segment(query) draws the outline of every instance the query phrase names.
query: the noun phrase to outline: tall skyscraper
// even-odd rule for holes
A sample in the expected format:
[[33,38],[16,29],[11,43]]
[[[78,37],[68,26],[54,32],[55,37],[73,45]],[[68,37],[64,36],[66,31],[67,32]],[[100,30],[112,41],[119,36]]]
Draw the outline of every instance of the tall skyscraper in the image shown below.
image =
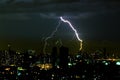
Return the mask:
[[55,67],[55,66],[57,59],[57,47],[53,47],[52,50],[52,55],[51,53],[52,57],[52,63],[54,69]]
[[59,52],[60,50],[60,55],[59,53],[60,59],[60,67],[63,68],[67,68],[68,66],[68,55],[69,51],[67,47],[62,46],[61,48],[60,46]]

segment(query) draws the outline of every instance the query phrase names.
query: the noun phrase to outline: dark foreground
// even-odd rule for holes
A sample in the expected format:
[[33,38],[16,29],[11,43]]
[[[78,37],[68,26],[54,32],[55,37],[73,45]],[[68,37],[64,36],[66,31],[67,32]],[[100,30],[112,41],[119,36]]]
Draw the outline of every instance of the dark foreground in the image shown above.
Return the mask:
[[39,67],[38,66],[28,67],[23,66],[19,67],[13,66],[1,66],[0,69],[0,80],[24,80],[22,79],[27,80],[120,80],[120,65],[119,61],[113,60],[104,60],[100,59],[102,60],[95,60],[94,62],[90,63],[89,62],[84,60],[85,61],[81,60],[72,66],[69,65],[68,67],[64,68],[57,67],[53,67],[52,69],[47,70],[43,70]]

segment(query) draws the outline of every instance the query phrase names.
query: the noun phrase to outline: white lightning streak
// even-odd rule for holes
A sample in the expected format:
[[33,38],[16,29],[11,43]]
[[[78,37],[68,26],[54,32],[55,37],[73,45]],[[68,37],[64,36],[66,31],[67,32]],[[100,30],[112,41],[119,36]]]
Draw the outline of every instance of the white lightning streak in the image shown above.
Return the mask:
[[48,42],[47,44],[47,40],[53,37],[53,36],[57,31],[60,25],[61,21],[60,20],[56,28],[51,34],[51,35],[46,38],[45,39],[45,43],[43,49],[43,53],[46,54],[46,49]]
[[63,19],[63,17],[60,17],[61,21],[62,21],[69,24],[69,25],[75,33],[75,34],[77,38],[79,42],[80,40],[80,49],[78,50],[82,50],[82,41],[83,43],[82,39],[80,39],[78,34],[77,31],[68,20]]

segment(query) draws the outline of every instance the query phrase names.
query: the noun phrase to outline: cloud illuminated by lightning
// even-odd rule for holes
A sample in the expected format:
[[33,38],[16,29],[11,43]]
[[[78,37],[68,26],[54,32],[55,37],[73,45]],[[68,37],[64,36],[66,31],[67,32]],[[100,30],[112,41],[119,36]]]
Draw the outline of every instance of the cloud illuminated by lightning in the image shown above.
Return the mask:
[[47,41],[48,39],[52,38],[57,31],[60,25],[61,21],[60,20],[56,28],[51,34],[51,35],[46,38],[45,39],[45,43],[43,49],[43,53],[46,54],[46,48],[48,44]]
[[82,41],[83,43],[82,39],[80,39],[77,31],[68,20],[63,19],[63,17],[60,17],[61,21],[62,21],[69,24],[69,25],[75,33],[76,36],[78,41],[80,42],[80,49],[78,50],[82,50]]

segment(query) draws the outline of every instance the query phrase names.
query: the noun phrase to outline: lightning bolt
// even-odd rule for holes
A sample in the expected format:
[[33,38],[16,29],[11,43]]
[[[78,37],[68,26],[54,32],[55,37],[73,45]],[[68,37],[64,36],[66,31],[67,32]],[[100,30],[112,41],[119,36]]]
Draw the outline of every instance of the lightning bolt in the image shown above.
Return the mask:
[[82,41],[83,43],[82,39],[80,39],[77,31],[68,20],[63,19],[63,17],[60,17],[61,21],[62,21],[69,24],[69,25],[75,33],[76,36],[78,41],[80,42],[80,46],[79,50],[82,50],[82,44],[83,46]]
[[57,40],[55,43],[56,45],[60,44],[61,47],[63,44],[61,40],[61,39]]
[[43,49],[43,53],[46,54],[46,50],[47,44],[48,46],[47,40],[53,37],[53,36],[57,31],[60,25],[61,21],[60,20],[56,28],[51,34],[51,35],[46,38],[45,39],[45,43]]

